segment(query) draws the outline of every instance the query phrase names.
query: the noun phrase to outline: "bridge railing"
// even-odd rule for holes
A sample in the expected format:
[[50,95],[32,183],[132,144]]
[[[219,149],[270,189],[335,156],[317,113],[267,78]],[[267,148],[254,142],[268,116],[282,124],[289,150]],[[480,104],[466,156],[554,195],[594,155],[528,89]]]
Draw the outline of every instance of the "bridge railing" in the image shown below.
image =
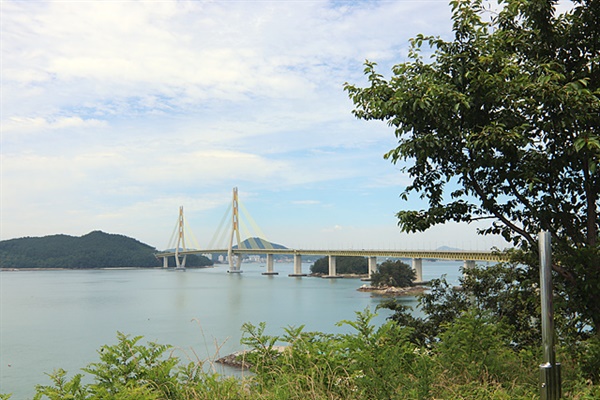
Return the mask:
[[[287,255],[308,255],[341,256],[388,257],[397,258],[430,259],[486,261],[500,262],[509,260],[508,255],[502,252],[490,251],[447,251],[425,250],[386,250],[360,249],[356,250],[352,249],[335,249],[331,250],[319,249],[240,249],[230,250],[235,255],[243,254],[252,255],[262,254]],[[180,255],[191,254],[225,254],[229,252],[229,249],[211,249],[189,250],[179,252]],[[171,257],[175,255],[175,252],[160,252],[155,255],[158,257]]]

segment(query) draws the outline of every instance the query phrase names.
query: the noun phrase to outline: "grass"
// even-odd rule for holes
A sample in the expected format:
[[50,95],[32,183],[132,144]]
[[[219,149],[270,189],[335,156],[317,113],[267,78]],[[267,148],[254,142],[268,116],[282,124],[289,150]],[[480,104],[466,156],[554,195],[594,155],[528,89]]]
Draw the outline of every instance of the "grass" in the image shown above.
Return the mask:
[[[352,333],[335,335],[318,332],[305,332],[303,327],[285,329],[281,336],[265,335],[265,324],[244,324],[242,343],[250,350],[244,354],[254,373],[239,378],[217,374],[210,361],[201,361],[194,357],[186,362],[174,356],[170,346],[153,343],[141,344],[142,336],[133,337],[118,333],[116,344],[103,346],[99,351],[99,361],[86,366],[81,373],[69,377],[66,371],[60,369],[50,374],[51,385],[36,385],[35,400],[148,399],[196,400],[205,399],[324,400],[347,399],[539,399],[538,377],[539,349],[514,350],[504,330],[490,318],[473,312],[467,312],[446,328],[438,343],[428,347],[418,346],[410,341],[411,331],[392,322],[376,327],[370,324],[374,315],[368,311],[357,313],[356,320],[339,322],[354,328]],[[600,385],[586,378],[577,357],[565,357],[563,368],[563,397],[580,400],[600,398]],[[5,393],[0,399],[11,398]],[[92,379],[83,379],[85,373]]]

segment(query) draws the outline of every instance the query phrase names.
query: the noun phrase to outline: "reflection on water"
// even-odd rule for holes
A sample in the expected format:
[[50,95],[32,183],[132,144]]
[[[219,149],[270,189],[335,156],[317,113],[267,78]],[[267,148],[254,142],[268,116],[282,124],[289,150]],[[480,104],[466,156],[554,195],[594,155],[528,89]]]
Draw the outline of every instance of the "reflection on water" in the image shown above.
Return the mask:
[[[0,393],[14,392],[14,399],[31,398],[35,384],[46,384],[50,381],[44,374],[58,368],[65,368],[71,376],[87,364],[97,360],[96,351],[102,344],[115,344],[117,331],[133,335],[143,335],[147,340],[170,344],[180,349],[181,357],[213,359],[240,349],[241,324],[267,322],[267,334],[280,335],[283,327],[305,325],[305,329],[335,333],[351,331],[348,326],[337,327],[335,323],[344,319],[354,320],[356,312],[368,308],[374,311],[381,299],[355,290],[365,282],[351,279],[289,278],[293,264],[276,264],[275,269],[280,275],[262,276],[264,269],[257,264],[242,264],[242,274],[227,274],[227,266],[178,272],[159,270],[121,270],[0,272],[0,358]],[[455,282],[461,262],[438,262],[429,265],[424,262],[424,279],[431,279],[445,273]],[[381,310],[376,323],[384,322],[390,311]],[[404,299],[408,305],[415,305],[415,299]],[[304,265],[303,270],[308,271],[310,265]]]

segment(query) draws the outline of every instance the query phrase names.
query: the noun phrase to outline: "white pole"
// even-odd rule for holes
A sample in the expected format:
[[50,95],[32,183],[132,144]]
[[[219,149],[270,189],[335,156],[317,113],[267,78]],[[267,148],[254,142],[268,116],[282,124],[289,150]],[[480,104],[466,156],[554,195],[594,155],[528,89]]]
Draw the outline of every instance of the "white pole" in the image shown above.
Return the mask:
[[540,285],[541,307],[542,337],[542,341],[544,357],[544,363],[540,365],[540,374],[541,400],[555,400],[561,398],[561,387],[560,364],[556,363],[554,348],[553,300],[552,275],[551,252],[551,236],[549,232],[541,231],[538,239],[540,259]]

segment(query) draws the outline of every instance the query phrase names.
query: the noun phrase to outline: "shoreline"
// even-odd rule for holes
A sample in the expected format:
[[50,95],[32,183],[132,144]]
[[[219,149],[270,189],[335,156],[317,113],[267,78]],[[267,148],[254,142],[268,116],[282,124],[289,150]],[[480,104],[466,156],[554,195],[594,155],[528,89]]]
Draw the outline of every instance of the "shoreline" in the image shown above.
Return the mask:
[[[65,271],[98,270],[138,270],[136,269],[145,270],[159,269],[170,270],[175,270],[171,266],[170,268],[158,267],[74,267],[70,268],[62,267],[53,268],[49,267],[25,267],[23,268],[0,268],[0,271],[4,272],[37,271]],[[186,267],[186,269],[199,269],[214,268],[214,265],[212,266]]]
[[[338,274],[334,277],[341,279],[362,279],[367,278],[370,276],[367,274]],[[323,278],[327,278],[328,276],[327,274],[319,273],[311,273],[307,274],[308,277]]]
[[376,287],[363,285],[356,290],[358,291],[365,292],[369,292],[375,295],[390,297],[413,296],[419,295],[425,292],[429,288],[423,285],[419,285],[407,287]]

